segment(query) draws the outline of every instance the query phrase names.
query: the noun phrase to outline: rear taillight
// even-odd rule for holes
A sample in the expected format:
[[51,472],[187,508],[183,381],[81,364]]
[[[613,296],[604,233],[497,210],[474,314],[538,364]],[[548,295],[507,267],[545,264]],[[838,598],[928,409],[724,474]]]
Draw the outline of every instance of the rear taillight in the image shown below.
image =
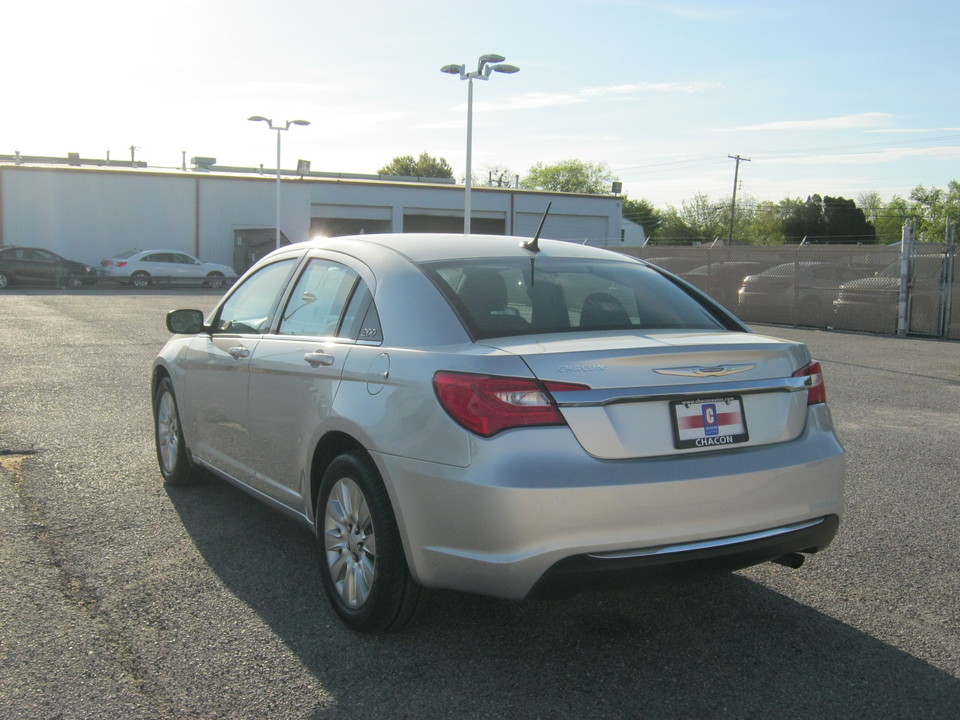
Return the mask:
[[586,386],[566,383],[541,383],[534,379],[483,375],[453,372],[437,372],[434,377],[435,392],[442,406],[458,424],[479,435],[489,437],[507,429],[519,427],[561,425],[565,423],[550,394],[551,390],[557,392],[588,389]]
[[124,261],[120,261],[122,262],[116,262],[115,265],[120,268],[125,267],[128,263]]
[[821,365],[819,361],[811,361],[809,364],[793,373],[793,377],[802,377],[807,378],[808,398],[808,405],[822,403],[826,403],[826,392],[822,369]]

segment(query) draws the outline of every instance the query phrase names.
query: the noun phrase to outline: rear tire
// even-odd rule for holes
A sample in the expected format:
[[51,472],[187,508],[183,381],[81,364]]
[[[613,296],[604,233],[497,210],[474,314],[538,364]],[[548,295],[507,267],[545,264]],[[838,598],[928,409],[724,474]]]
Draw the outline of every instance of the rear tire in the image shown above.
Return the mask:
[[10,284],[8,276],[4,273],[0,272],[0,290],[6,289]]
[[136,288],[147,288],[151,282],[150,276],[147,272],[141,271],[136,271],[131,277],[131,285]]
[[316,525],[323,587],[334,610],[344,623],[355,631],[376,632],[400,630],[414,618],[419,608],[422,590],[410,575],[396,522],[387,493],[377,468],[369,457],[344,453],[333,460],[322,477],[316,511]]
[[172,485],[182,485],[193,484],[198,479],[198,471],[190,459],[181,426],[177,404],[172,383],[168,377],[164,377],[158,385],[154,400],[155,440],[157,458],[161,473],[166,483]]

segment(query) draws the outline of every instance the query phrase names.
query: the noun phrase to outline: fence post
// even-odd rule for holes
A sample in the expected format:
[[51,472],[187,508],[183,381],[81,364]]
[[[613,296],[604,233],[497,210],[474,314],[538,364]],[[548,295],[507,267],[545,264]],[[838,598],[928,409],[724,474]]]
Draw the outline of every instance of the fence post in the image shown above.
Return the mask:
[[902,337],[907,334],[909,327],[909,294],[910,268],[913,252],[916,219],[910,219],[903,227],[902,233],[900,267],[900,278],[898,308],[897,335]]
[[947,229],[947,242],[944,255],[944,263],[942,311],[942,328],[941,337],[951,338],[950,331],[951,327],[954,292],[953,287],[955,281],[954,270],[956,247],[956,222],[948,222]]
[[801,323],[800,310],[800,274],[801,270],[800,255],[800,250],[803,245],[801,244],[794,249],[794,267],[793,290],[793,307],[794,325],[798,327]]

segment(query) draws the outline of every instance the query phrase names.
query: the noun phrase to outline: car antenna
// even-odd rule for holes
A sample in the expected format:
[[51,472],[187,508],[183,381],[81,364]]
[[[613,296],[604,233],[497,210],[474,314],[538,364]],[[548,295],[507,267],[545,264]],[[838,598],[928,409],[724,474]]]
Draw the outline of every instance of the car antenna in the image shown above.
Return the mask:
[[552,205],[552,200],[547,205],[542,217],[539,225],[534,237],[530,240],[522,243],[521,246],[526,249],[532,252],[538,253],[540,250],[538,242],[546,219]]

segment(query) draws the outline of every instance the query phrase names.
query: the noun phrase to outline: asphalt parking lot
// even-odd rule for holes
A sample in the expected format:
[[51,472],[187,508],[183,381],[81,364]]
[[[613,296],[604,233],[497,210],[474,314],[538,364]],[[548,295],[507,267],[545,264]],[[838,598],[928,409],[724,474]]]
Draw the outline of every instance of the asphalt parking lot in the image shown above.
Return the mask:
[[834,418],[848,453],[847,515],[834,546],[796,570],[769,564],[737,573],[561,601],[516,603],[450,593],[434,593],[417,625],[390,636],[358,636],[342,627],[323,598],[310,533],[215,479],[192,488],[165,489],[155,466],[148,381],[150,362],[167,337],[162,316],[173,307],[211,308],[219,295],[212,290],[5,291],[0,302],[0,718],[607,718],[820,718],[829,717],[958,718],[960,711],[960,344],[768,327],[758,331],[805,341],[823,364]]

